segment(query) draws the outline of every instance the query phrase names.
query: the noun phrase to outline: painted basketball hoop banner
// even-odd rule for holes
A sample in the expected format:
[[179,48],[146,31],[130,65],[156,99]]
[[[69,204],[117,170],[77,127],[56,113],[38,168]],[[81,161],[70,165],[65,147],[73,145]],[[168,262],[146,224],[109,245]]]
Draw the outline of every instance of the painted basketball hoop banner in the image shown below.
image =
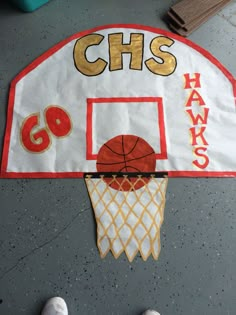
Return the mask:
[[138,25],[108,25],[76,34],[54,46],[24,69],[12,82],[10,88],[7,121],[1,168],[1,178],[47,178],[84,177],[97,221],[98,247],[102,258],[111,250],[116,258],[124,251],[131,262],[139,250],[145,261],[151,254],[157,260],[160,250],[160,229],[163,222],[167,177],[229,177],[236,176],[236,112],[235,108],[236,86],[235,79],[221,63],[205,50],[192,42],[164,30]]

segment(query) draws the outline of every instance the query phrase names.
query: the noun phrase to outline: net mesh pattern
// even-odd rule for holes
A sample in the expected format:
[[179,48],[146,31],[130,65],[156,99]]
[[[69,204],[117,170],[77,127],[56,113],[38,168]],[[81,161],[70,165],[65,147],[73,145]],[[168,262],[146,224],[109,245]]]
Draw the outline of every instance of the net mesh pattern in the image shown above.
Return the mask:
[[[131,262],[139,251],[144,261],[151,255],[157,260],[161,249],[160,240],[160,230],[164,217],[165,197],[168,179],[167,178],[156,178],[152,174],[147,185],[147,178],[137,175],[135,180],[130,181],[129,176],[123,176],[122,180],[115,175],[111,176],[109,182],[106,176],[106,183],[104,180],[104,175],[94,179],[92,175],[87,175],[85,179],[87,187],[95,214],[97,225],[97,243],[101,257],[105,257],[110,250],[117,259],[123,251]],[[122,191],[122,186],[127,180],[130,185],[130,191]],[[117,190],[110,187],[110,184],[116,181],[121,190]],[[135,190],[135,187],[138,181],[143,181],[144,185],[142,188]]]

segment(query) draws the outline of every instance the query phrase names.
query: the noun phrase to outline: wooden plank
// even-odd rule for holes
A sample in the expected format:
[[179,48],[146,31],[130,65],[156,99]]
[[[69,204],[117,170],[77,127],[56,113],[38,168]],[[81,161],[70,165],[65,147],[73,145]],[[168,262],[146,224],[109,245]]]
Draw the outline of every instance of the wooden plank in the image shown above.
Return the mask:
[[170,11],[179,22],[180,25],[183,26],[189,23],[193,20],[199,17],[209,10],[223,2],[222,0],[183,0],[178,3],[170,8]]
[[208,19],[216,14],[228,4],[232,0],[224,0],[223,2],[218,5],[214,7],[210,10],[207,11],[205,15],[203,15],[199,18],[194,20],[188,24],[185,25],[184,28],[186,31],[190,31],[194,30],[194,29],[202,24],[208,20]]
[[169,18],[177,25],[181,26],[181,27],[185,25],[184,21],[181,21],[183,20],[179,18],[175,13],[170,10],[167,12],[168,19]]
[[205,22],[212,16],[216,14],[218,12],[230,2],[232,1],[230,0],[223,0],[222,3],[221,3],[210,10],[208,10],[208,12],[204,15],[200,17],[202,18],[196,19],[190,23],[185,25],[184,27],[179,27],[176,23],[171,20],[170,24],[169,24],[171,29],[178,33],[180,35],[186,37],[201,25]]

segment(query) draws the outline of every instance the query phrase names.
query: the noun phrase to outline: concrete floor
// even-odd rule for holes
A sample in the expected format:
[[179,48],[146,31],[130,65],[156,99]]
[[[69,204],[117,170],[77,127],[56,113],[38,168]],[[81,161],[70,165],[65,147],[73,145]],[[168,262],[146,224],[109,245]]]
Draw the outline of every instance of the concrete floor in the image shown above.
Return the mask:
[[[169,179],[164,225],[161,232],[162,249],[158,262],[150,259],[145,264],[138,255],[131,265],[124,255],[117,261],[109,254],[104,261],[100,259],[96,246],[95,227],[93,214],[83,179],[11,180],[1,179],[0,187],[0,315],[38,315],[45,300],[52,296],[59,295],[67,299],[70,315],[89,314],[109,315],[114,314],[137,315],[148,307],[156,309],[163,315],[205,315],[232,315],[236,313],[236,274],[235,270],[236,256],[236,235],[235,198],[236,179]],[[95,26],[111,23],[138,23],[168,29],[162,18],[168,7],[176,1],[148,0],[144,1],[110,0],[53,0],[39,10],[31,14],[22,13],[3,0],[0,5],[0,123],[1,145],[3,139],[5,124],[9,83],[20,70],[53,45],[72,34]],[[236,0],[228,7],[191,35],[190,39],[212,52],[236,77],[236,15]]]

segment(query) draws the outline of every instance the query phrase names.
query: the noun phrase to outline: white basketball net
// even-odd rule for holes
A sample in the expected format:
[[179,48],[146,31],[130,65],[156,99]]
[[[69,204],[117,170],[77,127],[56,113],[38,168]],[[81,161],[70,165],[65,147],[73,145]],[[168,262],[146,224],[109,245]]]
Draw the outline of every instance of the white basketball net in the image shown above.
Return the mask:
[[[86,175],[85,179],[97,222],[97,244],[102,258],[106,256],[109,251],[113,252],[114,257],[118,258],[122,252],[125,252],[130,262],[131,262],[139,251],[145,261],[152,253],[153,259],[158,259],[161,247],[160,240],[160,229],[164,218],[165,196],[168,178],[157,178],[153,175],[150,176],[150,180],[147,185],[143,180],[141,175],[137,175],[137,181],[143,181],[144,186],[136,190],[133,189],[135,182],[131,184],[130,191],[121,191],[113,189],[103,180],[104,176],[102,174],[99,178],[95,178],[91,175]],[[116,175],[112,175],[111,182],[116,181]],[[124,175],[123,181],[129,181],[128,176]]]

